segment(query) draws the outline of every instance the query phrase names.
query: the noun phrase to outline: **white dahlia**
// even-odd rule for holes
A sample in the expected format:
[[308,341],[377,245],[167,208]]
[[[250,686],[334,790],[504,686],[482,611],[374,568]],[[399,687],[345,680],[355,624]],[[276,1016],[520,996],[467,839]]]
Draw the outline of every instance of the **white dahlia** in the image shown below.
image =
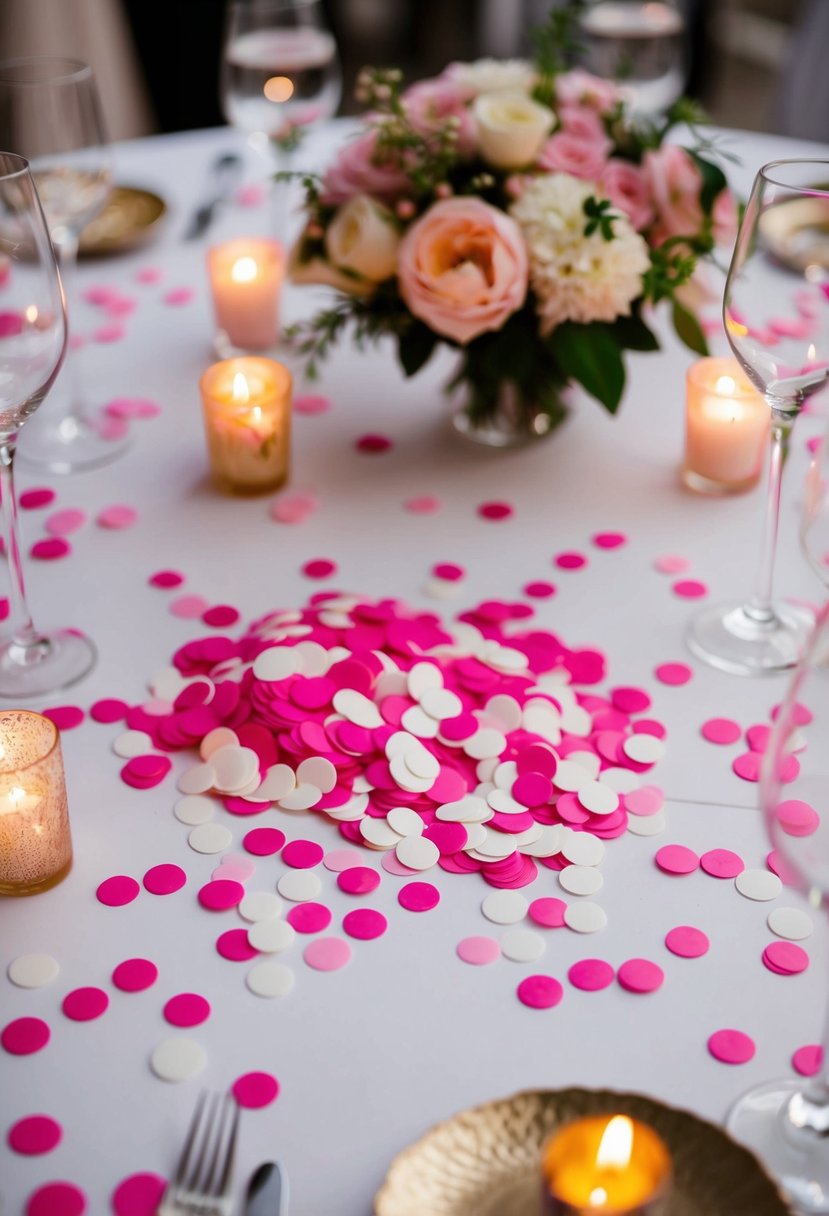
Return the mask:
[[642,293],[642,277],[650,265],[648,246],[623,214],[613,212],[612,240],[605,240],[598,229],[589,236],[584,235],[587,218],[584,211],[585,200],[600,193],[595,185],[562,172],[531,178],[509,210],[521,228],[527,245],[530,269],[530,283],[536,297],[542,333],[547,333],[566,320],[584,323],[599,321],[611,322],[621,315],[629,315],[631,303]]
[[528,61],[516,59],[508,60],[500,60],[489,58],[484,58],[471,62],[454,62],[446,69],[446,73],[463,91],[475,96],[484,93],[508,91],[513,92],[529,93],[534,86],[536,79],[535,69]]

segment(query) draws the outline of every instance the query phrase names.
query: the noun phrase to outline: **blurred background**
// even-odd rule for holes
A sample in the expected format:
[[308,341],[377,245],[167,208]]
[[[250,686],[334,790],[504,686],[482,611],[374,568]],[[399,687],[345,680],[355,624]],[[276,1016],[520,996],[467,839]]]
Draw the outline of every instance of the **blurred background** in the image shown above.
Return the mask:
[[[91,63],[98,78],[112,139],[223,124],[216,90],[226,0],[0,0],[0,58],[34,54],[74,55]],[[686,91],[701,101],[717,125],[770,131],[829,142],[829,0],[676,0],[684,15],[692,53]],[[503,57],[527,53],[527,31],[546,16],[550,0],[327,0],[328,18],[339,45],[346,80],[342,113],[354,113],[353,80],[364,64],[400,64],[410,79],[439,72],[448,61],[488,55]]]

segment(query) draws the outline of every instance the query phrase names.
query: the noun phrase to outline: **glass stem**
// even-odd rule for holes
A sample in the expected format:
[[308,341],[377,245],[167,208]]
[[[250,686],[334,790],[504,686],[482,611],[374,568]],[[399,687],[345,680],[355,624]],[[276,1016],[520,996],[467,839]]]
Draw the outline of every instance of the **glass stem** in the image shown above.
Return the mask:
[[[292,180],[270,182],[272,235],[287,247],[288,229],[290,218],[290,205],[294,192],[294,184]],[[275,173],[292,171],[294,166],[294,157],[292,152],[274,144]]]
[[[50,403],[50,421],[66,440],[72,438],[78,422],[86,422],[85,397],[77,352],[72,350],[70,340],[61,372],[62,389],[54,406]],[[71,337],[71,319],[73,312],[70,301],[75,295],[79,240],[77,235],[66,232],[54,244],[67,302],[67,323]]]
[[0,438],[0,489],[2,521],[2,534],[6,552],[9,578],[10,617],[12,626],[11,659],[23,666],[39,661],[49,643],[35,630],[27,603],[19,538],[17,502],[14,483],[14,462],[17,440],[17,433]]
[[760,563],[756,579],[754,593],[744,611],[750,619],[761,626],[772,627],[778,619],[772,604],[773,577],[777,542],[783,469],[788,451],[789,439],[795,416],[772,405],[771,441],[766,512],[763,533]]
[[[791,1098],[785,1111],[788,1129],[797,1129],[795,1135],[803,1129],[808,1129],[823,1137],[829,1135],[829,1004],[827,1004],[822,1042],[823,1050],[823,1058],[821,1070],[799,1091]],[[829,910],[826,900],[823,900],[824,910]]]

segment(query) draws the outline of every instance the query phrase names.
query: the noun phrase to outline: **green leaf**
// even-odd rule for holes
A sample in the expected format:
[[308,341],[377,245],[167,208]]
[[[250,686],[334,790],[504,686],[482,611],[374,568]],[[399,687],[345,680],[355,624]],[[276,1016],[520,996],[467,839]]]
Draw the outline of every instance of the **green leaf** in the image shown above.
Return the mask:
[[398,345],[398,355],[406,377],[414,376],[429,360],[438,341],[438,336],[424,324],[420,322],[415,322],[400,335]]
[[577,381],[611,413],[615,413],[620,403],[625,383],[625,371],[619,344],[611,328],[603,324],[583,325],[566,321],[550,334],[549,343],[560,368],[566,377]]
[[678,336],[685,345],[692,351],[701,355],[708,355],[709,351],[704,333],[696,317],[688,310],[674,300],[673,307],[672,320]]
[[691,151],[691,156],[702,174],[703,182],[700,199],[705,214],[710,214],[715,200],[722,190],[727,187],[727,180],[723,171],[716,165],[700,156],[697,152]]
[[647,352],[660,350],[659,343],[655,335],[638,314],[633,314],[628,317],[619,317],[613,324],[613,330],[620,346],[624,349]]

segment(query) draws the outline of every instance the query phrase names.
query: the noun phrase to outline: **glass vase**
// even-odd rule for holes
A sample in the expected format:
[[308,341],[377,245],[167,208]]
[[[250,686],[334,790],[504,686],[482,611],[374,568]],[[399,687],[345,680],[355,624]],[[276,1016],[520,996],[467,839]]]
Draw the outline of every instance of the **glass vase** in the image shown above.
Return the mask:
[[551,435],[566,418],[568,410],[563,398],[566,386],[547,384],[541,392],[528,396],[513,380],[503,379],[494,386],[494,391],[484,396],[465,381],[461,381],[459,402],[452,417],[452,425],[455,431],[466,439],[486,447],[499,448],[513,448],[530,445]]

